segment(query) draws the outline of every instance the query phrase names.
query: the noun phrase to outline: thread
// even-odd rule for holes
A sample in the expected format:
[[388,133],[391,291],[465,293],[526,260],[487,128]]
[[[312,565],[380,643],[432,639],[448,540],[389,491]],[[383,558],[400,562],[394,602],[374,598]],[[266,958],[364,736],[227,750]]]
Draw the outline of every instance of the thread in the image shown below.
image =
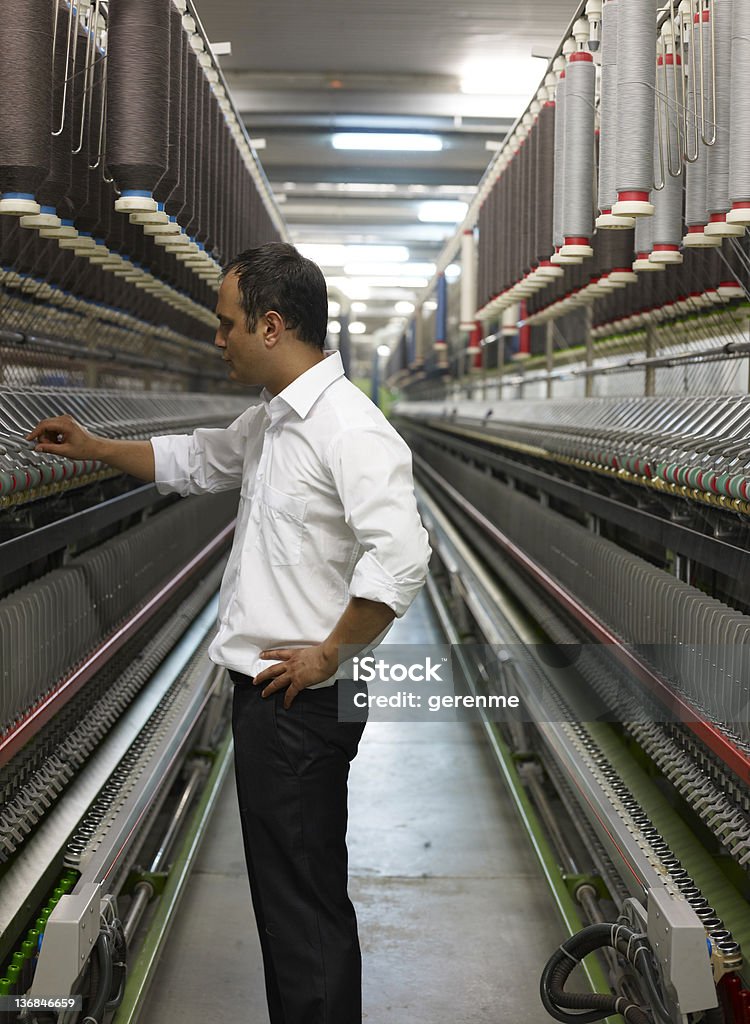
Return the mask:
[[636,219],[635,224],[634,246],[637,257],[643,255],[647,256],[652,252],[654,236],[654,217],[641,217]]
[[[618,48],[617,55],[617,90],[618,94],[617,119],[616,185],[619,202],[647,203],[653,184],[653,158],[654,104],[656,81],[656,0],[619,0]],[[614,213],[644,214],[654,212],[644,207],[613,208]]]
[[48,173],[50,163],[53,24],[53,7],[48,0],[18,0],[11,11],[6,11],[0,23],[0,46],[3,50],[0,67],[0,193],[35,194]]
[[175,201],[168,210],[167,203],[175,192],[180,181],[182,142],[182,98],[183,35],[181,14],[172,6],[169,17],[170,21],[169,36],[169,86],[167,169],[156,186],[154,194],[157,201],[165,204],[165,210],[169,215],[177,206],[179,210],[184,200],[184,190],[175,194]]
[[537,124],[538,146],[536,169],[536,182],[534,192],[536,210],[534,248],[534,255],[538,263],[547,262],[554,250],[553,235],[553,208],[555,145],[555,103],[548,102],[543,105]]
[[170,18],[170,0],[119,0],[110,6],[108,24],[108,80],[107,125],[108,166],[121,192],[144,191],[151,194],[168,167],[168,133],[164,131],[164,118],[169,104],[169,60],[164,58],[169,52]]
[[598,207],[601,212],[610,212],[617,199],[616,179],[618,102],[617,97],[617,63],[619,8],[619,0],[606,0],[603,6],[601,28],[600,124],[599,174],[598,181]]
[[[189,131],[190,121],[189,94],[190,55],[191,50],[185,33],[180,29],[181,68],[180,76],[181,82],[180,124],[179,141],[180,150],[179,159],[179,177],[178,182],[169,198],[165,203],[165,210],[170,216],[174,216],[180,226],[184,227],[189,219],[187,208],[189,191],[187,185],[190,170],[188,160],[190,135]],[[170,54],[172,53],[170,36]]]
[[81,136],[81,118],[83,117],[82,143],[80,153],[73,155],[73,168],[74,180],[72,190],[75,223],[78,229],[92,234],[99,233],[101,218],[101,205],[102,191],[100,187],[101,169],[91,170],[92,165],[97,163],[104,83],[102,55],[95,52],[91,55],[97,58],[87,76],[85,65],[86,59],[86,35],[79,39],[76,67],[78,73],[80,55],[82,67],[76,78],[74,117],[72,125],[74,148],[78,146]]
[[[57,133],[64,115],[62,131],[50,138],[50,152],[49,173],[39,187],[37,197],[41,205],[53,207],[60,216],[70,216],[69,195],[72,183],[71,144],[72,89],[65,87],[69,13],[61,3],[58,7],[58,17],[55,38],[55,55],[51,96],[51,129]],[[65,103],[63,110],[63,96]]]
[[[731,39],[730,114],[729,194],[732,204],[750,204],[750,5],[744,0],[733,3]],[[749,212],[746,223],[750,218]]]
[[201,211],[195,236],[196,240],[204,244],[209,249],[213,241],[210,235],[210,231],[213,202],[212,173],[213,145],[213,127],[210,104],[211,94],[210,87],[201,69],[199,69],[200,77],[200,90],[202,94],[200,126],[200,147],[199,151],[200,161],[200,195]]
[[[731,52],[733,0],[713,0],[713,10],[716,56],[716,139],[708,154],[707,209],[709,215],[726,213],[731,207],[729,192],[730,118]],[[711,110],[707,103],[706,110]]]
[[188,76],[188,102],[189,120],[188,124],[189,140],[187,188],[190,217],[185,226],[186,233],[193,238],[198,230],[200,218],[200,180],[201,162],[199,157],[200,133],[203,94],[200,86],[203,75],[193,48],[189,47],[190,66]]
[[583,52],[571,54],[566,72],[564,179],[562,226],[566,246],[585,247],[593,232],[593,200],[595,97],[595,71],[593,61],[590,54]]
[[553,242],[556,250],[564,244],[563,223],[563,199],[564,187],[566,138],[565,140],[566,122],[565,104],[566,98],[566,76],[563,72],[557,85],[555,105],[554,142],[554,181],[553,204]]
[[[704,228],[708,220],[706,200],[707,194],[708,148],[701,142],[699,129],[698,155],[696,160],[686,165],[686,192],[685,221],[689,232],[697,235],[698,231],[690,229]],[[688,69],[687,109],[688,135],[692,133],[696,124],[700,127],[700,97],[702,88],[705,99],[705,107],[708,111],[711,107],[711,89],[710,76],[702,76],[700,72],[700,48],[695,56],[695,86],[697,87],[698,109],[696,108],[692,78],[694,61],[692,57]],[[702,35],[702,53],[710,53],[710,26],[707,20],[702,20],[700,24],[696,24],[696,47],[700,46],[697,36],[699,30]]]
[[673,154],[679,151],[677,123],[678,110],[673,69],[673,60],[680,64],[680,58],[668,53],[665,57],[659,57],[658,76],[660,95],[664,96],[666,111],[662,126],[665,161],[665,180],[663,189],[654,191],[652,196],[654,208],[653,225],[653,247],[652,258],[656,262],[674,260],[680,263],[679,249],[682,239],[683,176],[673,178],[666,167],[668,147],[668,140]]

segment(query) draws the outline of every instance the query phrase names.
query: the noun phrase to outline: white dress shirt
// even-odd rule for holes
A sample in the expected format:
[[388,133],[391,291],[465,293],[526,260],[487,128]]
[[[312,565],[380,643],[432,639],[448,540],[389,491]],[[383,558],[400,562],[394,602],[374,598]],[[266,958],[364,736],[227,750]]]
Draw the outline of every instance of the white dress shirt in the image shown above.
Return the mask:
[[186,495],[240,488],[240,500],[234,541],[221,586],[218,632],[208,651],[212,661],[252,677],[273,662],[258,658],[263,649],[316,645],[329,635],[352,595],[383,603],[401,617],[425,582],[431,549],[415,503],[410,449],[372,401],[345,377],[339,353],[334,352],[302,374],[274,398],[264,389],[261,402],[251,406],[225,429],[200,428],[192,434],[152,437],[158,491]]

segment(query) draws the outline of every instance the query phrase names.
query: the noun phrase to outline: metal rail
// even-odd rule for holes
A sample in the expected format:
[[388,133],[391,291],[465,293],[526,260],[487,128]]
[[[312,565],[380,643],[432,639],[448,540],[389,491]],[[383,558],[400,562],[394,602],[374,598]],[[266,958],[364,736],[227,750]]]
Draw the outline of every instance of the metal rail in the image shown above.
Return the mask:
[[70,700],[113,656],[178,590],[184,583],[195,576],[228,542],[233,532],[236,520],[232,520],[225,528],[150,598],[121,626],[97,647],[91,655],[26,714],[24,718],[0,740],[0,766],[6,763],[64,707]]
[[606,645],[617,662],[712,751],[746,784],[750,784],[750,757],[740,749],[718,728],[709,722],[681,696],[673,691],[665,680],[650,668],[632,651],[626,647],[615,633],[593,616],[589,610],[478,510],[466,498],[447,482],[422,458],[414,455],[415,465],[476,524],[537,584],[597,642]]

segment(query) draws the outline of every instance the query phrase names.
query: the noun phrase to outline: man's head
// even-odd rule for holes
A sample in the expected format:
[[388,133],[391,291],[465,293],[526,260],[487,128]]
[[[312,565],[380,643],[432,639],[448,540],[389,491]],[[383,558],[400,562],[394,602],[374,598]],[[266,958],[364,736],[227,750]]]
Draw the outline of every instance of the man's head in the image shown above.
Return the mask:
[[232,377],[243,383],[268,386],[270,390],[283,386],[322,356],[323,346],[327,331],[328,303],[325,280],[318,266],[304,257],[291,245],[284,243],[269,243],[240,253],[226,264],[216,309],[219,322],[215,342],[225,353],[224,359],[230,363]]

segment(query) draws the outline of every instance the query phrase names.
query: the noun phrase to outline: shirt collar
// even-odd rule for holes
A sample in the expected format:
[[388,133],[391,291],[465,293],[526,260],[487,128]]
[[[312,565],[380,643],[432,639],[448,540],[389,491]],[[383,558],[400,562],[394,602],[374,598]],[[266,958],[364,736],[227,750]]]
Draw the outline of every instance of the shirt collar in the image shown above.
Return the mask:
[[292,410],[301,418],[305,418],[315,402],[334,381],[345,374],[339,351],[333,351],[294,380],[277,395],[272,397],[265,387],[261,395],[273,424]]

